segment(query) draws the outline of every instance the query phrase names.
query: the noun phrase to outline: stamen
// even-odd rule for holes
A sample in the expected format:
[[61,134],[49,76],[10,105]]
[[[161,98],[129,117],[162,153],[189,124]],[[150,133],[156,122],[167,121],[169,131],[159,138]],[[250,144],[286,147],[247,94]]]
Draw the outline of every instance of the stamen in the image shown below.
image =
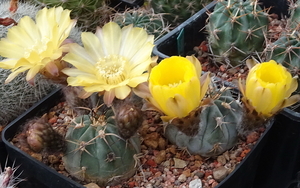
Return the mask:
[[96,68],[97,68],[99,72],[101,77],[103,77],[106,81],[107,84],[113,84],[111,85],[117,84],[125,80],[126,78],[126,74],[125,69],[126,71],[125,65],[128,65],[128,63],[127,59],[121,56],[115,55],[109,55],[99,60],[96,64]]

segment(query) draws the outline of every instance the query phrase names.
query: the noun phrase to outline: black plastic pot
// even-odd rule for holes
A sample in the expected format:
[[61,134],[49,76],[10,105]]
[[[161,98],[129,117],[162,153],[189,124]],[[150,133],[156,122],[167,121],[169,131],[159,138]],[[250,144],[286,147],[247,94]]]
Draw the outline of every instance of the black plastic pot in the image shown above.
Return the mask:
[[[199,46],[201,42],[205,40],[207,37],[205,26],[208,17],[207,12],[212,11],[214,6],[217,2],[213,1],[201,10],[167,34],[159,39],[155,42],[155,46],[153,50],[153,55],[157,56],[161,59],[174,55],[184,56],[194,54],[193,49],[195,46]],[[288,7],[287,0],[259,0],[260,4],[263,8],[265,7],[270,9],[269,13],[275,13],[279,15],[279,16],[288,14]]]
[[[16,165],[21,165],[19,170],[23,171],[21,177],[30,180],[20,184],[19,188],[29,187],[34,188],[46,187],[53,188],[83,188],[83,186],[64,176],[40,162],[36,160],[21,150],[10,143],[10,141],[19,130],[21,125],[28,120],[35,116],[40,116],[59,102],[62,97],[60,90],[57,90],[50,94],[19,117],[8,125],[3,131],[2,135],[3,141],[6,146],[10,159],[15,161]],[[276,120],[274,125],[270,125],[251,151],[229,176],[219,184],[218,188],[250,188],[254,181],[259,164],[261,153],[264,149],[266,144],[269,140],[268,137],[272,137],[269,132],[273,132],[274,126],[276,127],[277,122]],[[278,118],[282,116],[281,114]],[[32,184],[33,181],[35,185]]]
[[253,187],[258,188],[300,188],[300,113],[298,113],[286,108],[276,119],[276,123],[274,124],[272,128],[269,132],[269,137],[266,143],[264,148],[261,153],[261,157],[259,161],[257,170],[254,182]]
[[15,162],[15,166],[20,166],[19,170],[21,174],[21,178],[28,180],[23,182],[18,185],[19,188],[84,188],[83,186],[61,174],[42,163],[36,160],[21,150],[10,143],[10,141],[14,136],[20,130],[20,126],[24,124],[28,120],[36,116],[40,116],[44,113],[49,111],[52,107],[59,103],[62,98],[62,94],[60,90],[55,90],[50,94],[46,97],[37,103],[13,121],[3,130],[2,135],[3,141],[6,147],[10,160]]

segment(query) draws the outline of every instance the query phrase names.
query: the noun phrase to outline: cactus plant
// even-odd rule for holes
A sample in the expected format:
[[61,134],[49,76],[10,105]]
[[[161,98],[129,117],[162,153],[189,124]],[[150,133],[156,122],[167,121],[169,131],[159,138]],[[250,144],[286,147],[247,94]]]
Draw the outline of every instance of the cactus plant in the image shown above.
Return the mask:
[[75,122],[68,130],[66,135],[67,147],[66,155],[63,158],[66,170],[73,176],[83,181],[90,182],[96,182],[100,185],[113,185],[132,176],[135,172],[136,154],[138,154],[140,150],[139,139],[135,137],[125,140],[119,136],[115,120],[113,116],[114,114],[111,109],[103,109],[103,105],[98,111],[97,114],[91,115],[85,115],[77,117],[74,122]]
[[155,14],[152,9],[147,10],[145,9],[130,9],[132,10],[127,10],[124,12],[118,12],[113,15],[113,21],[117,23],[121,27],[127,26],[128,25],[133,24],[134,27],[139,27],[144,28],[147,32],[149,34],[154,35],[156,39],[160,37],[166,33],[169,32],[169,26],[168,26],[164,23],[163,16],[162,14]]
[[218,155],[231,148],[236,144],[237,140],[237,128],[241,122],[242,118],[242,111],[241,107],[231,95],[230,91],[226,91],[217,99],[213,101],[209,104],[200,108],[198,113],[190,113],[194,116],[187,119],[189,120],[194,119],[198,130],[192,130],[197,133],[191,136],[180,131],[179,127],[184,125],[184,119],[173,121],[166,126],[165,134],[171,143],[175,144],[181,148],[185,148],[192,154],[198,154],[202,156],[209,157]]
[[270,44],[267,48],[268,54],[267,59],[272,60],[270,59],[277,61],[275,62],[280,63],[282,64],[289,69],[298,71],[300,67],[299,60],[300,49],[299,48],[300,44],[300,40],[298,31],[295,30],[295,31],[290,34],[285,34],[281,36],[278,40],[273,43]]
[[246,57],[255,52],[262,52],[264,43],[267,29],[268,19],[267,14],[259,6],[257,0],[252,1],[250,0],[242,1],[244,0],[228,0],[226,1],[218,1],[215,7],[213,12],[209,16],[209,22],[207,25],[207,29],[209,33],[208,41],[211,49],[211,53],[218,58],[222,58],[228,63],[232,66],[236,66],[240,64]]
[[298,1],[295,2],[291,0],[292,1],[289,1],[290,18],[288,20],[288,25],[289,29],[293,30],[294,29],[299,28],[300,20],[300,2]]
[[169,23],[173,25],[174,26],[176,26],[183,22],[201,9],[207,4],[212,1],[210,0],[150,0],[150,4],[152,8],[153,8],[155,13],[160,13],[165,14],[164,17],[167,21]]
[[55,151],[60,151],[64,150],[64,146],[65,146],[62,135],[58,134],[52,127],[48,122],[48,120],[45,114],[43,117],[29,121],[24,127],[24,129],[26,132],[27,142],[29,146],[33,151],[37,152],[41,152],[42,150]]
[[71,15],[72,18],[74,18],[78,19],[77,23],[83,30],[92,31],[94,31],[98,25],[99,26],[102,27],[105,23],[109,21],[110,17],[110,16],[113,12],[113,9],[108,6],[107,0],[80,0],[82,1],[74,0],[64,0],[66,1],[58,0],[30,0],[33,2],[37,3],[42,6],[53,7],[61,6],[65,9],[67,9],[72,10]]

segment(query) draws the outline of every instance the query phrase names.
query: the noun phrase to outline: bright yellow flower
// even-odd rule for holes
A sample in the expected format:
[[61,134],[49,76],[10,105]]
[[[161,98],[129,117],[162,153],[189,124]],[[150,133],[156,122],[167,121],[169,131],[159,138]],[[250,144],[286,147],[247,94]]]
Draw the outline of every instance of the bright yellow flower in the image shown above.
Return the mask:
[[292,93],[296,90],[298,85],[296,78],[292,78],[291,74],[282,65],[277,63],[273,59],[272,61],[257,64],[252,68],[250,70],[246,80],[246,85],[244,89],[240,81],[240,87],[242,92],[244,96],[243,100],[248,108],[253,109],[257,112],[265,117],[269,117],[279,111],[280,109],[293,104],[297,101],[298,96],[290,97]]
[[64,40],[68,37],[71,30],[77,21],[70,19],[70,10],[65,10],[61,7],[48,9],[44,8],[37,13],[35,22],[28,16],[23,17],[19,22],[18,25],[9,29],[6,38],[2,38],[0,42],[0,55],[7,58],[0,62],[0,67],[6,69],[12,69],[12,72],[6,80],[6,84],[13,79],[20,73],[29,70],[26,77],[26,81],[33,79],[36,74],[41,71],[48,72],[54,76],[60,73],[55,60],[59,59],[62,56],[65,49],[61,46]]
[[76,44],[69,45],[71,51],[62,59],[77,67],[65,69],[62,71],[69,76],[67,80],[69,85],[74,86],[83,86],[85,91],[91,93],[104,91],[104,102],[109,105],[110,105],[114,98],[123,99],[128,96],[132,88],[136,87],[140,83],[147,81],[148,77],[148,73],[144,73],[152,62],[151,59],[151,55],[153,47],[154,38],[152,35],[148,35],[144,29],[132,26],[132,25],[121,28],[115,22],[111,22],[104,25],[102,29],[98,28],[95,34],[88,32],[82,32],[82,41],[84,45],[84,48]]
[[202,69],[201,70],[201,65],[197,58],[193,56],[187,56],[186,58],[177,56],[173,56],[163,60],[156,66],[151,70],[149,81],[149,86],[150,92],[153,98],[149,98],[150,102],[164,113],[167,117],[164,118],[165,121],[176,117],[181,118],[187,116],[190,112],[198,107],[207,90],[208,86],[210,80],[207,74],[201,84],[200,78]]

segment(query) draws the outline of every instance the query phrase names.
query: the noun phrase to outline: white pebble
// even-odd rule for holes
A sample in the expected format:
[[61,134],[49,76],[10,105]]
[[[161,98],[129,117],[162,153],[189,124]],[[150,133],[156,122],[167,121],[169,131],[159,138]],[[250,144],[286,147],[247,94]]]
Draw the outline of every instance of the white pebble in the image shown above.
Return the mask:
[[200,179],[194,179],[196,180],[192,180],[189,184],[189,188],[202,188],[202,183]]

